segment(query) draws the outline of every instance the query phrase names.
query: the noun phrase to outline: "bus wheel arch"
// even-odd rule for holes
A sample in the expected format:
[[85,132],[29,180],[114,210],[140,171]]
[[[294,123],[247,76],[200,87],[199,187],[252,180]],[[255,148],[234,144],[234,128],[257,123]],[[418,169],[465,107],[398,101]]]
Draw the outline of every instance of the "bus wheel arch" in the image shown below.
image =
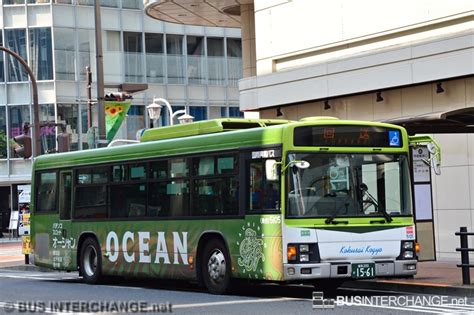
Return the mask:
[[[218,232],[207,232],[200,236],[196,253],[196,275],[199,284],[207,288],[212,294],[222,294],[226,292],[230,285],[230,282],[232,270],[232,262],[229,248],[222,234]],[[215,251],[214,256],[220,252],[221,257],[225,258],[225,275],[223,281],[219,287],[219,285],[213,286],[206,277],[206,271],[208,267],[204,265],[210,258],[212,249]]]
[[[77,252],[77,264],[79,271],[80,276],[82,276],[85,282],[90,283],[98,283],[102,275],[102,254],[99,241],[97,237],[94,233],[90,232],[85,232],[80,235],[78,243]],[[91,270],[90,266],[84,266],[84,254],[91,256],[96,256],[96,270]]]

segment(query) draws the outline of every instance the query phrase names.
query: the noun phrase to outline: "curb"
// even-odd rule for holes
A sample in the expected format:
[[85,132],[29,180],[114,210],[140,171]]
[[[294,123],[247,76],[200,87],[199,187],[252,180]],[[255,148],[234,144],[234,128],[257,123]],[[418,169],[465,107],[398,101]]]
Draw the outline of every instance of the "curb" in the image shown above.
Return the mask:
[[344,283],[340,288],[355,289],[359,289],[397,292],[425,294],[447,295],[474,297],[474,286],[463,286],[425,283],[427,284],[402,282],[378,281],[365,281],[349,281]]

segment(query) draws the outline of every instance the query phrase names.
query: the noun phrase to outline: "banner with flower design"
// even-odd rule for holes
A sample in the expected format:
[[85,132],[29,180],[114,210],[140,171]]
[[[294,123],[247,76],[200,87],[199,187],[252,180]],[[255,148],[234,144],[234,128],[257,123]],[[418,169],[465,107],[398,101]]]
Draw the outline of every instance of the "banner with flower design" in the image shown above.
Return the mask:
[[129,109],[131,105],[131,100],[126,100],[124,101],[105,101],[106,131],[106,137],[109,142],[114,138],[122,123],[126,116]]

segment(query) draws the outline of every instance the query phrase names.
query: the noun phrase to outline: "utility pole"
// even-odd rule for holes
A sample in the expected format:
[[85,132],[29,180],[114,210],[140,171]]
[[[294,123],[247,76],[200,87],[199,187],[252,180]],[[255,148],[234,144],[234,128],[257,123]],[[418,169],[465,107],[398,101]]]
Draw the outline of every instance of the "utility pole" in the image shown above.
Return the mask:
[[105,119],[104,98],[104,80],[103,59],[102,38],[101,17],[101,13],[100,9],[101,1],[99,0],[95,0],[95,4],[94,8],[95,14],[95,30],[96,52],[97,91],[98,128],[99,134],[99,142],[102,140],[106,141]]

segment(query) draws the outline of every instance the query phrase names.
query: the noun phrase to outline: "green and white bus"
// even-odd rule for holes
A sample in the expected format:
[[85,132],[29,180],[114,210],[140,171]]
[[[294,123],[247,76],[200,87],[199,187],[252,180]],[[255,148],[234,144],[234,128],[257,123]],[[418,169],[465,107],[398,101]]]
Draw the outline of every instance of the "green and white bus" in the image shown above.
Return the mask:
[[435,157],[439,154],[430,137],[409,137],[403,127],[383,123],[339,120],[329,117],[314,117],[298,121],[276,120],[222,119],[145,130],[140,143],[116,147],[40,156],[34,161],[32,187],[32,259],[35,265],[59,270],[78,271],[86,283],[97,283],[105,276],[150,277],[198,281],[214,294],[223,294],[235,278],[277,282],[320,283],[324,281],[335,284],[348,279],[372,278],[379,276],[406,276],[415,274],[417,265],[409,163],[410,143],[428,143]]

